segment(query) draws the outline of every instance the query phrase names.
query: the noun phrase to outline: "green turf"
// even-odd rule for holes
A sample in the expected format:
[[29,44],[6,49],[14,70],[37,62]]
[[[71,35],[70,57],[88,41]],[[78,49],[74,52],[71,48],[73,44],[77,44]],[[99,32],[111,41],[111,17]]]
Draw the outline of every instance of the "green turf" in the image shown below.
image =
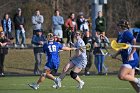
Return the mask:
[[[34,62],[34,58],[33,51],[32,49],[9,49],[9,54],[7,55],[4,63],[5,65],[4,70],[5,68],[5,73],[6,77],[0,77],[0,93],[135,93],[135,92],[128,82],[121,81],[117,79],[116,74],[115,75],[115,76],[91,76],[82,76],[82,78],[85,82],[85,85],[83,89],[81,90],[76,89],[76,85],[78,84],[69,77],[66,77],[63,82],[63,87],[60,89],[54,89],[51,87],[53,84],[53,82],[47,79],[42,85],[41,83],[40,89],[36,91],[33,90],[26,85],[29,83],[31,83],[37,80],[38,78],[38,76],[33,76],[29,77],[29,76],[20,77],[14,76],[16,77],[10,76],[9,78],[9,75],[24,75],[28,74],[33,75]],[[108,67],[109,73],[115,73],[118,71],[121,64],[122,63],[117,60],[113,59],[110,57],[106,57],[105,63]],[[70,56],[70,52],[68,50],[67,52],[63,51],[64,52],[60,52],[61,64],[59,69],[58,72],[61,73],[62,69],[64,66],[69,60]],[[45,54],[44,53],[42,60],[43,60],[42,63],[41,68],[43,71],[44,65],[46,63],[45,59]],[[93,64],[90,70],[92,72],[95,74],[97,71],[94,66]],[[114,51],[112,50],[108,50],[112,53],[114,53]],[[83,73],[83,72],[84,71],[80,72]]]
[[[5,75],[22,74],[33,74],[33,71],[35,62],[34,58],[33,49],[9,49],[9,51],[8,56],[7,54],[5,60],[4,65]],[[108,68],[109,73],[115,73],[119,70],[121,63],[120,61],[110,58],[112,57],[106,56],[105,63],[105,64]],[[61,73],[62,69],[67,62],[69,61],[70,57],[70,51],[62,51],[64,52],[60,52],[60,56],[61,62],[60,66],[58,70],[59,73]],[[44,53],[42,60],[42,63],[40,69],[41,70],[43,70],[44,66],[45,62],[46,64],[46,58]],[[92,73],[96,73],[98,71],[95,69],[95,65],[93,64],[90,70]],[[109,49],[110,53],[114,53],[117,52],[111,49]],[[31,41],[28,37],[27,42],[27,44],[30,44]],[[64,39],[65,41],[67,40],[65,39]],[[72,54],[74,53],[73,51]],[[94,59],[93,62],[94,64]],[[81,73],[83,73],[82,71]]]
[[[4,67],[6,75],[7,74],[33,74],[34,64],[35,63],[34,58],[33,50],[31,49],[9,49],[9,51],[8,55],[6,55],[5,61],[4,63],[5,67]],[[112,57],[107,56],[105,61],[105,65],[107,65],[109,69],[107,70],[111,73],[115,73],[114,72],[118,71],[121,64],[121,62],[117,60],[110,58]],[[62,51],[64,52],[60,52],[60,54],[61,62],[60,67],[58,71],[59,73],[63,70],[62,69],[67,62],[69,61],[70,57],[70,52],[68,51]],[[44,66],[45,62],[46,64],[46,59],[45,61],[46,58],[44,53],[42,60],[41,68],[39,69],[43,70]],[[96,72],[98,71],[95,69],[95,65],[93,64],[90,70],[90,71],[95,73]],[[111,50],[110,50],[111,52],[113,51]],[[93,62],[94,64],[94,59]]]
[[135,93],[135,92],[128,82],[124,81],[122,81],[118,80],[116,76],[81,76],[81,78],[85,81],[85,85],[83,89],[80,90],[76,88],[77,82],[72,79],[68,76],[63,80],[62,84],[62,88],[58,89],[55,89],[51,87],[53,84],[53,82],[52,81],[47,79],[41,84],[39,89],[38,90],[34,90],[29,87],[28,86],[27,84],[35,81],[40,77],[36,76],[28,76],[24,77],[0,77],[0,93]]

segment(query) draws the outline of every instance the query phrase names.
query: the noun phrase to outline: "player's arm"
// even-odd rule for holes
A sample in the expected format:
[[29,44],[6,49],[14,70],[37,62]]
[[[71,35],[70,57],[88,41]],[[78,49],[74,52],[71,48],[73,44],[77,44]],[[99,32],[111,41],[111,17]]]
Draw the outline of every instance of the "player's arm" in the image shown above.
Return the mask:
[[62,50],[70,51],[71,50],[76,50],[76,48],[75,48],[63,47]]
[[[131,60],[135,51],[136,51],[136,47],[132,47],[132,49],[128,57],[128,60]],[[136,45],[136,41],[135,37],[132,41],[132,44],[135,45]]]
[[113,57],[114,59],[120,54],[121,50],[118,51],[118,52],[112,55],[112,59]]

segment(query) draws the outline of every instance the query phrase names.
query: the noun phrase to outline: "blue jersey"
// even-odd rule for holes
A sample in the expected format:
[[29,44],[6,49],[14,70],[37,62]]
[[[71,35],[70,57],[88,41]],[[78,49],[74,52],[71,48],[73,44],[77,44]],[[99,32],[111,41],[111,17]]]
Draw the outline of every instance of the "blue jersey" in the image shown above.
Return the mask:
[[63,47],[60,43],[56,42],[48,42],[48,44],[44,44],[43,49],[46,54],[47,58],[47,61],[46,66],[50,68],[51,69],[58,69],[60,62],[59,53],[59,49],[60,51]]
[[[135,51],[132,58],[129,62],[128,59],[128,57],[132,50],[131,46],[130,48],[126,49],[124,49],[120,51],[122,58],[124,64],[129,64],[133,67],[135,67],[138,63],[138,56],[136,52]],[[127,31],[122,32],[119,37],[118,40],[119,43],[126,43],[132,45],[132,42],[134,38],[132,33],[131,32],[126,30]]]

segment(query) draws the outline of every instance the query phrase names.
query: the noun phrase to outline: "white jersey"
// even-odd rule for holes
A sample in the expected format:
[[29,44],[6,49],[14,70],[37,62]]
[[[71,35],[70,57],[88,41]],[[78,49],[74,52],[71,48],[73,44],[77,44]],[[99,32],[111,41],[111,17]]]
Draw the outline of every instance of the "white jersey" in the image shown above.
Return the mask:
[[[76,52],[80,52],[77,54],[81,54],[80,55],[72,58],[71,61],[72,63],[73,61],[73,64],[77,67],[81,68],[85,68],[87,64],[87,60],[86,49],[83,49],[83,52],[79,51],[81,50],[76,50]],[[79,47],[85,46],[85,45],[84,41],[80,38],[75,44],[76,49],[77,48],[81,48]]]
[[[76,43],[75,42],[75,47],[78,48],[85,46],[85,43],[84,42],[80,37]],[[82,52],[79,50],[75,51],[78,52],[79,52],[80,55],[78,56],[81,57],[83,59],[87,59],[86,50],[87,49],[83,49],[83,52]]]

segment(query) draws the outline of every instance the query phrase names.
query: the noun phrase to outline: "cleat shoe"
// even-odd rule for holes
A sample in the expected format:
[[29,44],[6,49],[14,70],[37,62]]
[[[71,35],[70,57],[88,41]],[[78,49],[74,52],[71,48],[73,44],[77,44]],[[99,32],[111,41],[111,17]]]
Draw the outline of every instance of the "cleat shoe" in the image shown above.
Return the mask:
[[57,86],[55,82],[54,83],[53,87],[52,85],[53,88],[57,88]]
[[4,76],[4,73],[1,73],[2,76]]
[[56,89],[61,87],[61,79],[60,78],[56,78],[54,82],[55,82],[56,88]]
[[90,75],[90,72],[85,72],[85,75],[88,75],[86,76]]
[[5,76],[4,73],[0,73],[0,77],[4,77]]
[[77,87],[78,89],[82,89],[84,85],[84,81],[80,81],[78,86]]
[[52,87],[57,89],[57,85],[55,83]]
[[39,87],[39,85],[35,83],[31,84],[28,84],[32,89],[37,90]]

